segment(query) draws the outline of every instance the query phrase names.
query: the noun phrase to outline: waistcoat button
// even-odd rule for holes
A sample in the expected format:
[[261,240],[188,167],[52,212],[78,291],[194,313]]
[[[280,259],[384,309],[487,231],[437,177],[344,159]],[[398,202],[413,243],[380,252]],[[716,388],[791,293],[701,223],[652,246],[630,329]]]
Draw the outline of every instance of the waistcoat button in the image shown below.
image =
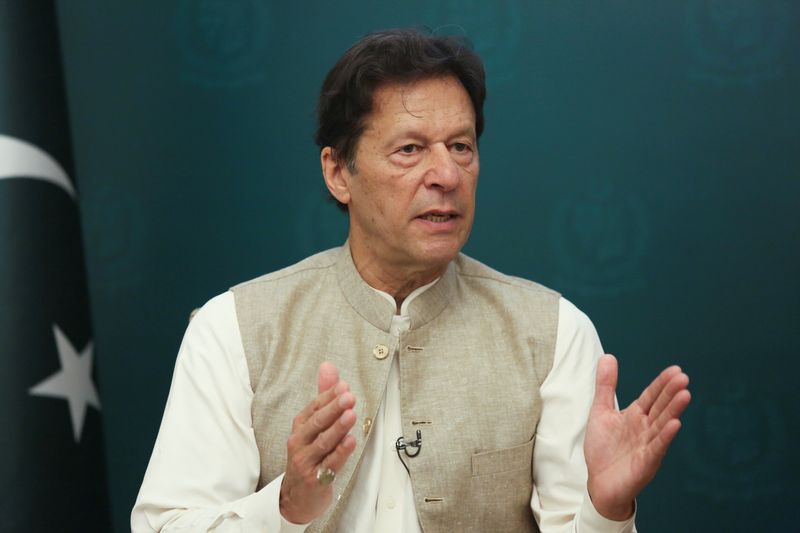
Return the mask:
[[364,419],[362,427],[363,429],[363,434],[365,437],[368,435],[371,428],[372,423],[372,419],[368,417]]
[[376,358],[381,360],[386,358],[389,353],[388,347],[382,344],[377,344],[373,350],[373,354]]

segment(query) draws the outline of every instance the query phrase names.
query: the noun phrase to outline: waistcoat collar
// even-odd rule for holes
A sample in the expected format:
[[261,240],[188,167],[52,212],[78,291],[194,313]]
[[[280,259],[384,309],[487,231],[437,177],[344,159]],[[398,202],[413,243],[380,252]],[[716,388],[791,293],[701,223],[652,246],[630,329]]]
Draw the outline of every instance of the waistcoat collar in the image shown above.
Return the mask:
[[[338,282],[344,296],[348,302],[357,313],[374,326],[382,331],[389,332],[392,318],[396,313],[396,307],[370,287],[362,278],[356,268],[353,261],[348,240],[341,249],[335,268]],[[411,330],[419,328],[431,321],[443,311],[451,299],[456,288],[456,267],[452,260],[445,272],[435,284],[418,296],[411,302],[409,312],[411,319]]]

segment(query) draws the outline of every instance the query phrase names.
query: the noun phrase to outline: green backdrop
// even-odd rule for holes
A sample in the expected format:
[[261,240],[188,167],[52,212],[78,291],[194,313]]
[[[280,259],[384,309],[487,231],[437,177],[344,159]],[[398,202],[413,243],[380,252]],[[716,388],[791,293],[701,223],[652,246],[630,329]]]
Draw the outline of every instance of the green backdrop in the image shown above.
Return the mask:
[[123,2],[60,0],[58,8],[86,246],[115,528],[123,532],[154,442],[188,312],[234,283],[282,267],[344,240],[347,221],[325,198],[313,135],[315,97],[325,72],[348,46],[368,30],[415,24],[469,36],[487,64],[489,91],[476,224],[466,252],[503,271],[542,282],[561,291],[592,317],[607,348],[621,361],[620,403],[627,404],[663,366],[676,361],[690,373],[694,398],[683,429],[655,481],[641,495],[638,522],[641,531],[787,531],[796,523],[798,458],[791,447],[798,425],[800,274],[800,5],[784,0],[433,1],[369,2],[222,0]]

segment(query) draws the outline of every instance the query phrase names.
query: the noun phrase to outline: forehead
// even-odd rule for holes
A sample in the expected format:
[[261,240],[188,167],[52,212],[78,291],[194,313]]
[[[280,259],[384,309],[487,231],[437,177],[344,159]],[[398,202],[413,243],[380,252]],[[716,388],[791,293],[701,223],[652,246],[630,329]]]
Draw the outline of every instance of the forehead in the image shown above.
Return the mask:
[[455,126],[463,128],[466,124],[474,128],[475,122],[475,112],[469,95],[457,78],[450,76],[423,79],[407,83],[391,82],[382,84],[374,91],[372,110],[365,122],[366,130],[379,133],[389,129],[412,127],[434,127]]

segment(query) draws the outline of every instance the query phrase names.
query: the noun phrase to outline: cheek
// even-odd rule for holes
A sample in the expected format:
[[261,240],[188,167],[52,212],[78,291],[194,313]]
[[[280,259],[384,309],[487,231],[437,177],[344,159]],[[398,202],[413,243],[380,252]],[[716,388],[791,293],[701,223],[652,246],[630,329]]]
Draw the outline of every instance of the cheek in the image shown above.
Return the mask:
[[479,173],[480,167],[478,157],[476,156],[467,168],[468,173],[469,173],[474,181],[478,181],[477,180]]
[[466,193],[474,197],[476,191],[478,178],[478,170],[477,165],[475,167],[465,168],[462,177],[462,182],[465,184],[464,189]]
[[387,226],[389,222],[397,217],[398,206],[402,201],[399,193],[391,180],[378,179],[372,178],[363,180],[359,188],[359,197],[362,207],[361,211],[365,216],[366,221],[375,228],[382,228]]
[[374,179],[370,184],[370,189],[368,192],[375,202],[388,209],[397,209],[398,205],[401,205],[416,194],[416,183],[411,173],[403,172],[402,173],[385,171],[380,178]]

